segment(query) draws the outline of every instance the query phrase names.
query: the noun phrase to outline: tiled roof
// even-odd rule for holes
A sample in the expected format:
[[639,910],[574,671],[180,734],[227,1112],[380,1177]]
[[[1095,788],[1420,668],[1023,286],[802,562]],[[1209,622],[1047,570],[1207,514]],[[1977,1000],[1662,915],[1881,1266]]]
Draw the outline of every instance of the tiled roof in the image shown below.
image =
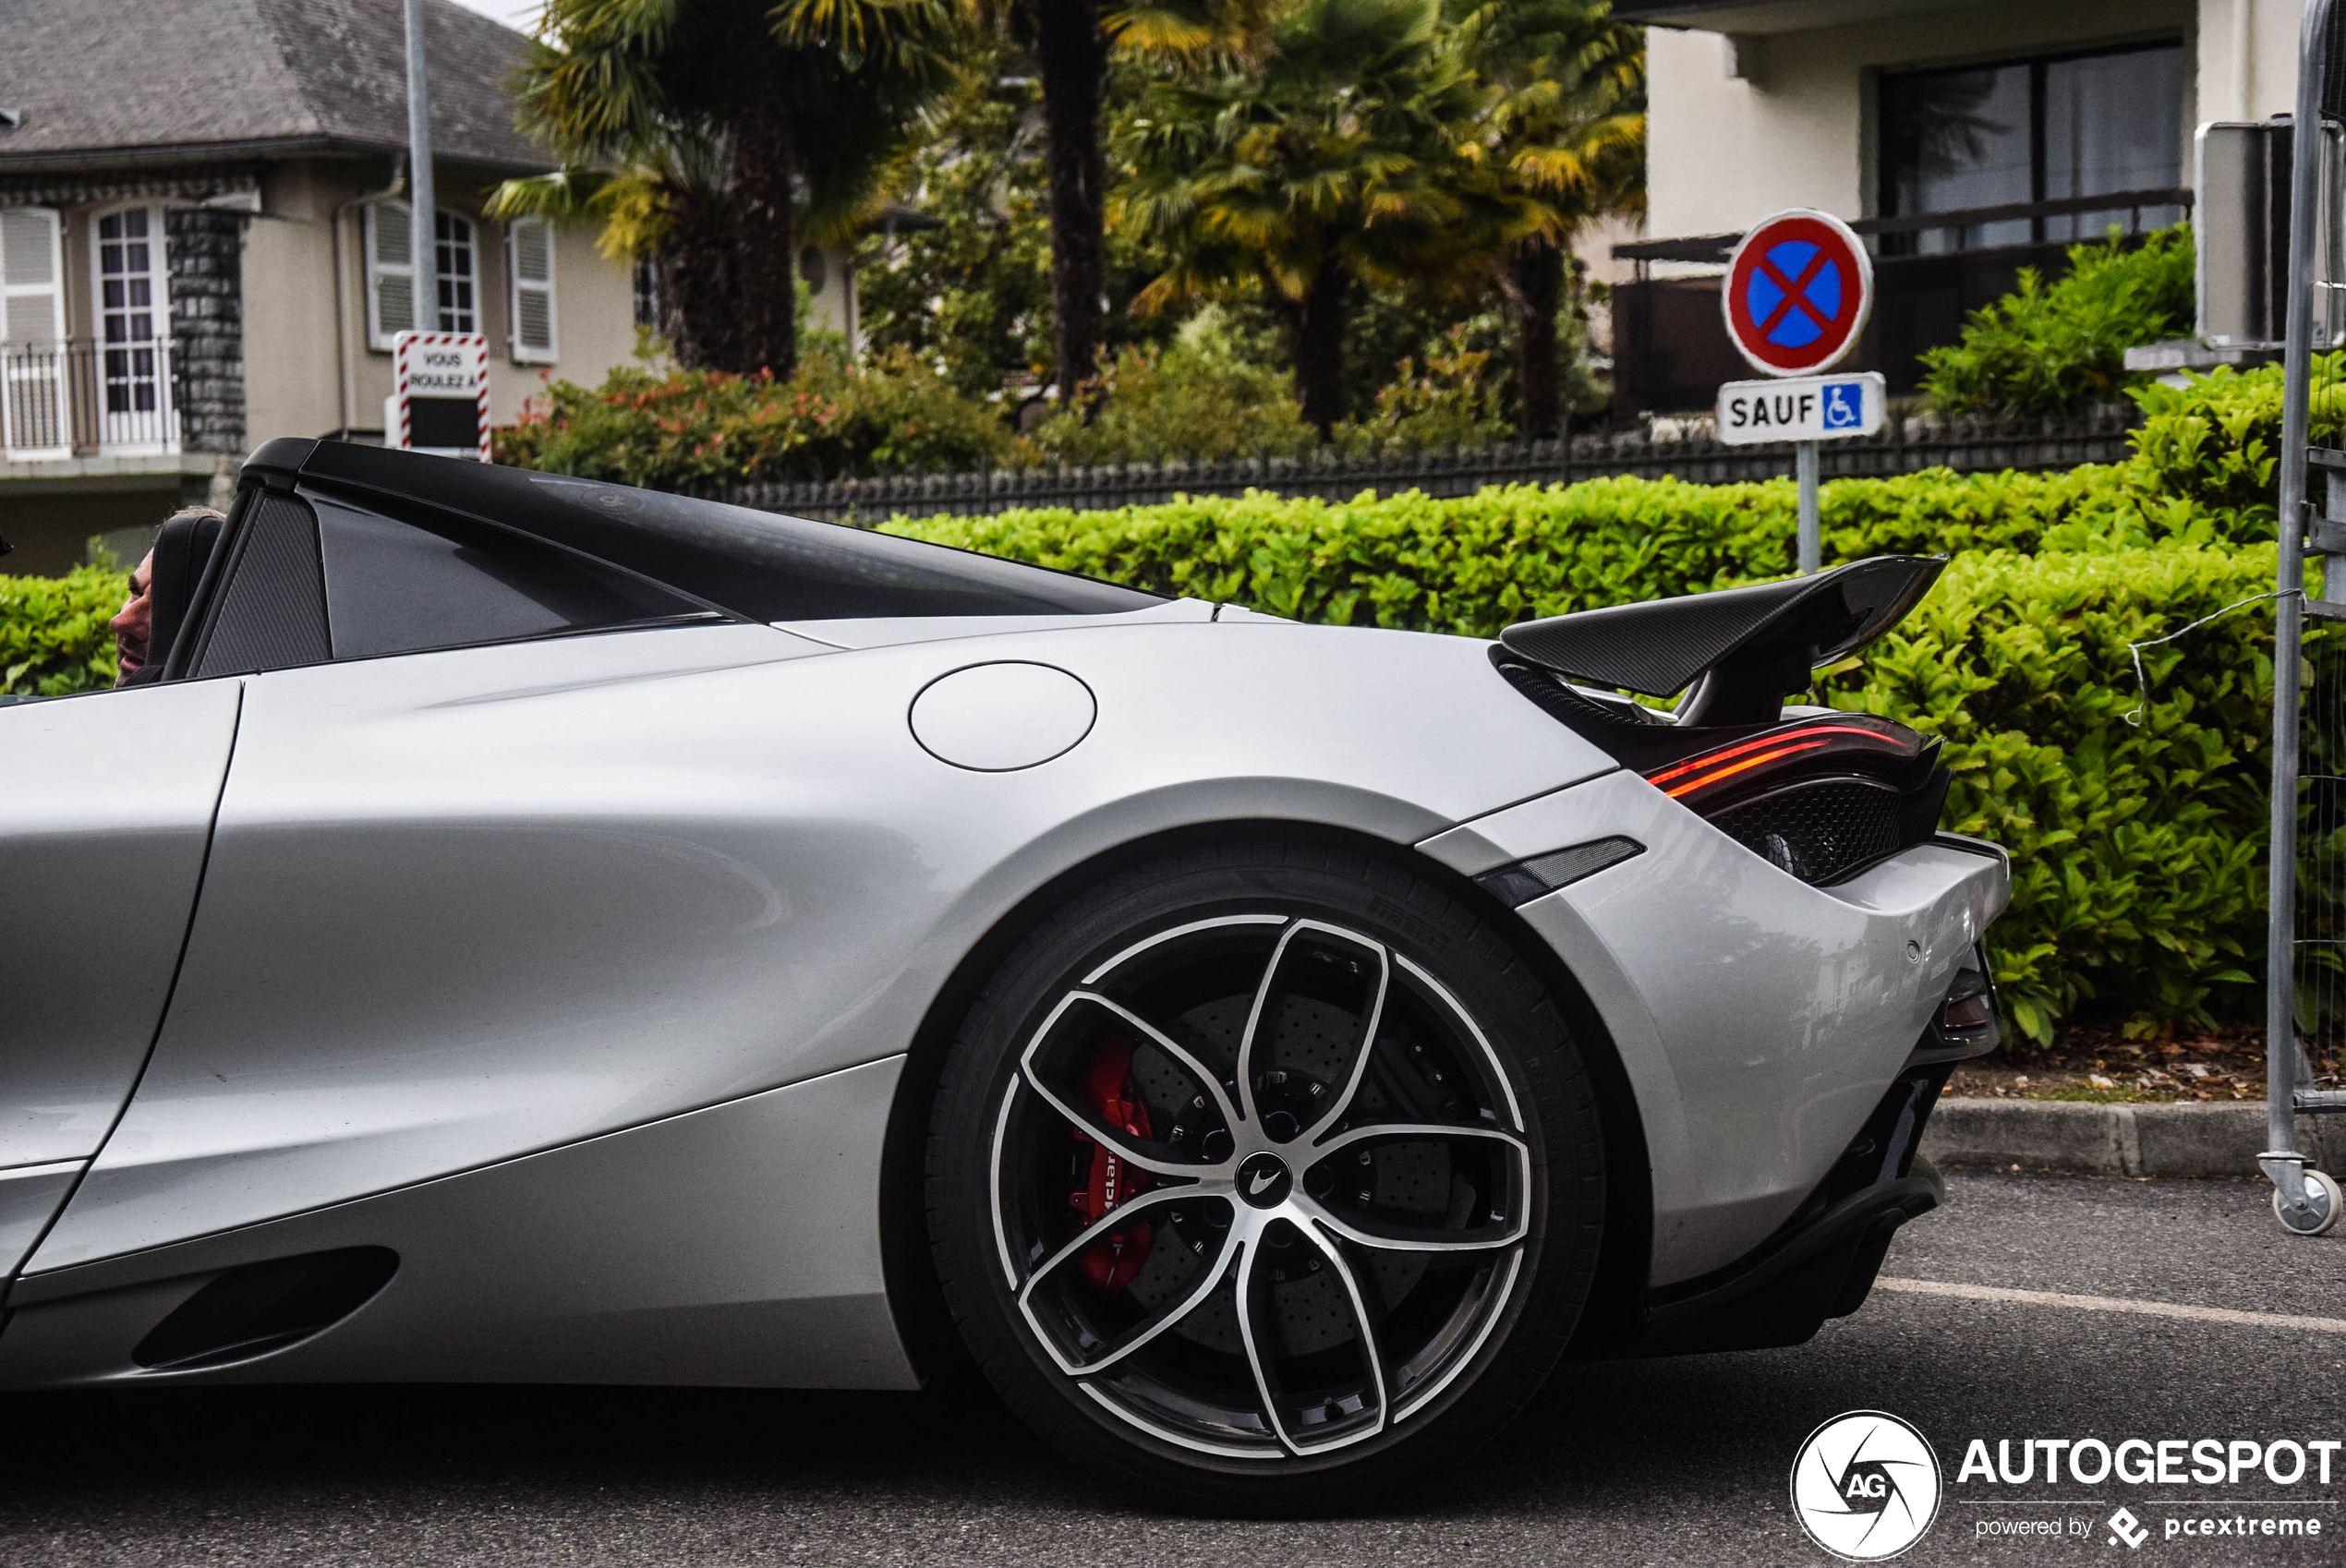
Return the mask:
[[[0,169],[151,162],[284,147],[395,151],[405,145],[405,68],[401,0],[0,0],[0,107],[20,114],[18,126],[0,125]],[[552,161],[514,129],[507,84],[526,46],[522,35],[447,0],[428,0],[427,50],[431,78],[435,159],[514,168],[548,168]]]

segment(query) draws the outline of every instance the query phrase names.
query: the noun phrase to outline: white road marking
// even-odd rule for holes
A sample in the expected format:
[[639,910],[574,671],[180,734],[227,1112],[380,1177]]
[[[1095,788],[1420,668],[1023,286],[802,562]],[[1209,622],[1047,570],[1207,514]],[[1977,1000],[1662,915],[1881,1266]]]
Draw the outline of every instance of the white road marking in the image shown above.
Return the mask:
[[2136,1314],[2255,1327],[2292,1329],[2346,1334],[2346,1319],[2255,1312],[2146,1300],[2027,1290],[1881,1276],[1876,1280],[1877,1288],[1911,1294],[1964,1299]]

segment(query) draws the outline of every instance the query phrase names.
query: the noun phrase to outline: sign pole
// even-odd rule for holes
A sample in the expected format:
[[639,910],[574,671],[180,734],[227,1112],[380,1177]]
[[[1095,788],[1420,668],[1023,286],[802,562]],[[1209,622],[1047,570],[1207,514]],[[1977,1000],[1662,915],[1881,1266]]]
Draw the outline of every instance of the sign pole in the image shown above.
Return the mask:
[[1796,481],[1798,492],[1797,534],[1798,573],[1803,575],[1816,575],[1821,569],[1821,547],[1819,488],[1819,442],[1812,439],[1795,442]]
[[412,328],[429,332],[438,327],[435,205],[425,37],[425,0],[405,0],[405,25],[411,208]]

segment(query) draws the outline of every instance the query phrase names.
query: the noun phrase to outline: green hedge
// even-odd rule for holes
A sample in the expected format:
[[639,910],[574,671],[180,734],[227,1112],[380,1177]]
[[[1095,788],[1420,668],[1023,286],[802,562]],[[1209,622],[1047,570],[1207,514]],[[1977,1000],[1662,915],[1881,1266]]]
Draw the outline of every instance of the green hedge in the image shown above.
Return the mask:
[[60,695],[113,685],[116,672],[113,638],[107,624],[127,597],[127,574],[110,568],[83,566],[62,577],[0,576],[0,695]]
[[[1794,570],[1796,492],[1790,480],[1718,486],[1620,477],[1565,486],[1494,488],[1450,501],[1411,493],[1335,504],[1252,493],[1106,511],[1029,510],[973,518],[896,520],[886,530],[1178,594],[1226,600],[1318,622],[1396,626],[1487,636],[1516,620],[1783,575]],[[2189,539],[2198,520],[2192,507],[2168,508],[2142,493],[2125,467],[2089,467],[2061,474],[1956,475],[1940,470],[1893,478],[1838,481],[1822,488],[1821,514],[1827,555],[1846,558],[1877,552],[2116,548]]]
[[2142,650],[2149,701],[2137,684],[2126,645],[2163,635],[2273,585],[2273,549],[2172,546],[2092,553],[1988,553],[1957,558],[1929,598],[1850,670],[1828,680],[1826,701],[1897,718],[1942,738],[1953,779],[1946,819],[1950,827],[1997,840],[2013,852],[2013,907],[1994,930],[1995,970],[2015,1020],[2031,1038],[2048,1041],[2054,1019],[2088,1009],[2148,1026],[2254,1013],[2262,967],[2266,811],[2272,675],[2270,604],[2252,604],[2179,642]]

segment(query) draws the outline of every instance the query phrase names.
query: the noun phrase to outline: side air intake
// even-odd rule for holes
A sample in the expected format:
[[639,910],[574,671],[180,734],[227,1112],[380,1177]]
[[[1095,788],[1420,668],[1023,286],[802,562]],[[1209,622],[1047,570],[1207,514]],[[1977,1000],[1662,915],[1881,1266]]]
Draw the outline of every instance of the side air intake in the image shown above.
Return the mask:
[[188,1370],[224,1365],[283,1349],[343,1320],[376,1295],[398,1269],[398,1254],[381,1247],[355,1247],[248,1264],[229,1270],[210,1281],[158,1323],[133,1350],[133,1361],[150,1370]]

